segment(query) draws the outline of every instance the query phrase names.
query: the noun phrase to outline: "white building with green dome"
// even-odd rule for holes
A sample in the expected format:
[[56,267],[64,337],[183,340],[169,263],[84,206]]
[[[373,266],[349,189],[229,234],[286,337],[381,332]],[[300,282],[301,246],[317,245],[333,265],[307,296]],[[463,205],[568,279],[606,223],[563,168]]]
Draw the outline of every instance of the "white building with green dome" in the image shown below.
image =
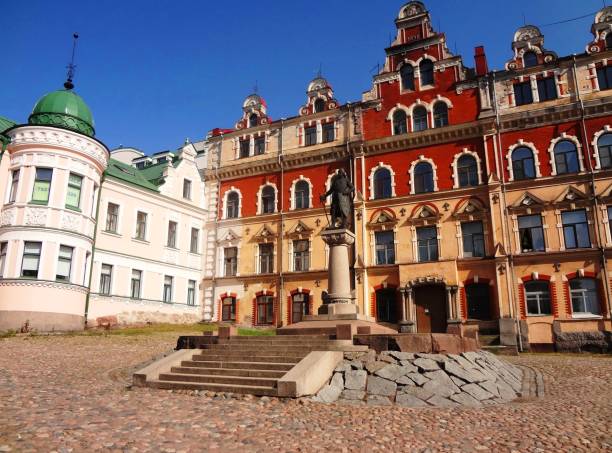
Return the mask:
[[133,156],[123,148],[112,152],[96,137],[93,115],[83,99],[67,84],[67,89],[50,92],[37,102],[25,125],[0,117],[0,200],[0,330],[76,330],[100,324],[162,322],[193,322],[212,317],[212,310],[202,306],[199,290],[205,245],[202,229],[205,219],[204,187],[195,162],[197,151],[190,143],[178,151],[145,158],[137,150]]

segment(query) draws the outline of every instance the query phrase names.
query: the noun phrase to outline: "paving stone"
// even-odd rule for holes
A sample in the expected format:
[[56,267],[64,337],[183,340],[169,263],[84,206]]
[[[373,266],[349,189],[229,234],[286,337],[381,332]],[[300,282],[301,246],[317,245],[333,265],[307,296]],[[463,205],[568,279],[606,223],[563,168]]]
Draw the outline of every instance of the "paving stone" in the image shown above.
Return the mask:
[[378,358],[379,361],[386,362],[392,364],[396,364],[397,362],[398,361],[394,358],[396,357],[391,356],[386,353],[381,353]]
[[503,381],[499,379],[496,383],[499,395],[500,398],[506,401],[514,400],[517,396],[517,394],[512,387],[507,384]]
[[497,384],[493,381],[483,381],[485,382],[480,382],[479,385],[496,397],[500,396],[499,395],[499,390]]
[[395,364],[389,364],[374,373],[380,377],[394,381],[404,374],[402,367]]
[[398,360],[401,361],[407,361],[412,360],[416,357],[414,353],[395,351],[388,351],[389,355],[394,357]]
[[480,401],[492,398],[495,396],[476,384],[472,383],[473,384],[468,384],[462,387],[461,390],[468,393],[475,398]]
[[466,384],[466,382],[459,378],[451,375],[450,377],[454,384],[460,387]]
[[480,407],[482,406],[481,402],[476,399],[468,393],[463,392],[449,396],[451,400],[459,404],[464,406],[475,407]]
[[341,399],[358,400],[363,400],[366,394],[365,391],[361,390],[356,390],[346,389],[341,393],[340,397]]
[[392,396],[395,394],[397,387],[396,383],[380,377],[369,375],[367,381],[367,394],[372,395]]
[[353,390],[365,390],[366,386],[367,376],[367,372],[364,370],[352,370],[346,372],[344,377],[345,379],[345,388]]
[[402,369],[402,374],[414,373],[418,373],[418,367],[417,367],[413,365],[408,361],[402,361],[400,362]]
[[430,381],[425,383],[422,388],[427,391],[431,391],[433,393],[441,396],[448,397],[458,392],[455,390],[456,386],[451,387],[439,381]]
[[395,381],[397,383],[403,385],[415,386],[416,385],[414,381],[407,376],[405,375],[403,376],[402,376]]
[[375,373],[379,370],[389,365],[388,363],[379,361],[370,361],[372,362],[368,362],[364,365],[369,374],[373,374]]
[[367,400],[367,405],[370,406],[391,406],[392,404],[391,400],[386,396],[374,395],[368,395]]
[[445,372],[441,370],[436,371],[424,373],[424,376],[433,381],[439,382],[440,384],[448,387],[456,393],[459,392],[459,388],[455,384],[450,378],[450,376]]
[[358,360],[354,360],[349,362],[352,368],[352,369],[361,370],[364,368],[364,363]]
[[421,387],[410,387],[408,386],[403,388],[401,393],[404,393],[412,395],[424,401],[425,401],[435,394],[435,391]]
[[343,374],[341,373],[335,372],[331,380],[330,385],[341,388],[341,389],[344,388],[344,381]]
[[321,389],[317,394],[314,401],[318,401],[326,403],[331,403],[336,401],[340,396],[342,392],[342,388],[328,384]]
[[417,366],[420,369],[424,371],[432,371],[439,370],[440,368],[437,362],[431,359],[427,358],[419,357],[413,361],[413,365]]
[[406,375],[406,376],[410,378],[414,383],[420,386],[421,386],[430,380],[422,374],[418,373],[410,373]]
[[345,372],[351,370],[351,364],[349,361],[345,360],[341,361],[336,367],[334,371],[339,372]]
[[446,354],[424,353],[418,353],[414,355],[418,356],[416,357],[423,358],[433,360],[437,362],[442,363],[447,361],[451,359]]
[[448,373],[458,377],[466,381],[471,383],[476,382],[477,378],[473,376],[471,372],[460,366],[454,362],[448,361],[443,364],[443,369]]
[[398,405],[405,407],[425,407],[430,406],[426,402],[411,394],[406,393],[402,393],[397,395],[395,403]]
[[438,407],[443,407],[447,408],[452,407],[456,407],[459,405],[455,402],[450,400],[449,399],[439,395],[435,395],[430,398],[427,401],[430,405]]

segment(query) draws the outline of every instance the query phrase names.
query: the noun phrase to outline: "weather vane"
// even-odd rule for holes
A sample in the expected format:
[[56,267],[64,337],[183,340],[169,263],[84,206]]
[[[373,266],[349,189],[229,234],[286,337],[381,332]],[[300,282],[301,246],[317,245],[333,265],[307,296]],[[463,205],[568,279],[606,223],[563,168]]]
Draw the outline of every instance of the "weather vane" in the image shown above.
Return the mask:
[[258,86],[258,82],[256,79],[253,89],[254,94],[258,94],[258,90],[259,90]]
[[317,78],[322,78],[322,63],[320,63],[319,66],[317,74]]
[[67,79],[65,83],[64,82],[64,87],[68,90],[74,89],[73,79],[76,67],[75,63],[74,65],[76,46],[77,40],[79,36],[76,32],[73,35],[73,44],[71,60],[67,67]]

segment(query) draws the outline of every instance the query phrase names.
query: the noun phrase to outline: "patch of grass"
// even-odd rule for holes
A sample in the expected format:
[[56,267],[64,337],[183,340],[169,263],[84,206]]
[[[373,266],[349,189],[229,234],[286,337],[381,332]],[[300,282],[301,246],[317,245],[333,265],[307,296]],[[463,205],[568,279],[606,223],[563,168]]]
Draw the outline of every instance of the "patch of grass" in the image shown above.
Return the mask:
[[272,336],[276,335],[276,330],[273,328],[260,329],[250,328],[239,328],[237,329],[240,336]]
[[0,339],[4,338],[8,338],[16,336],[17,332],[14,330],[7,330],[9,331],[0,332]]
[[85,331],[80,334],[89,335],[122,335],[126,336],[141,335],[147,335],[161,333],[195,333],[193,334],[201,333],[205,331],[216,331],[218,326],[214,324],[202,323],[203,324],[198,323],[194,324],[153,324],[145,326],[135,326],[121,327],[108,330],[98,329]]

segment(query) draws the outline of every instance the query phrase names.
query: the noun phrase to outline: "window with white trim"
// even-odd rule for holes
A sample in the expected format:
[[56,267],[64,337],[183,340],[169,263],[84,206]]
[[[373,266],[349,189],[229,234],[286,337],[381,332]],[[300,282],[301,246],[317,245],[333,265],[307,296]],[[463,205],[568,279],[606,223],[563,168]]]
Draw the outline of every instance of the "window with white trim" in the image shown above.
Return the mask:
[[177,222],[171,221],[169,221],[168,224],[167,246],[167,247],[172,248],[177,248],[177,232],[178,226]]
[[239,196],[236,191],[232,191],[227,194],[226,199],[226,219],[239,218]]
[[31,202],[35,204],[42,204],[46,205],[48,203],[53,174],[53,169],[45,168],[36,168],[35,179],[32,196]]
[[565,249],[582,248],[590,248],[591,244],[587,218],[586,212],[584,209],[562,212],[562,222],[565,245]]
[[408,90],[415,91],[415,84],[414,69],[411,64],[404,64],[400,70],[400,74],[402,89],[404,90]]
[[462,238],[463,246],[463,257],[484,257],[485,253],[484,238],[483,225],[481,221],[475,221],[471,222],[465,222],[461,223]]
[[374,186],[374,199],[390,198],[392,195],[392,179],[390,170],[386,168],[379,168],[374,174],[373,180]]
[[199,250],[199,229],[197,228],[192,227],[191,229],[190,246],[190,253],[198,254]]
[[419,107],[414,108],[412,113],[413,123],[413,132],[416,132],[426,130],[428,127],[428,122],[427,118],[428,114],[426,108],[422,106],[417,106]]
[[8,246],[8,242],[3,242],[1,243],[0,244],[0,278],[4,278],[4,272],[6,265],[6,261]]
[[71,269],[73,254],[73,247],[61,245],[59,249],[58,260],[56,274],[56,280],[69,282],[70,280]]
[[[612,167],[612,133],[605,133],[598,138],[597,143],[597,147],[599,156],[600,168],[604,169]],[[612,33],[609,35],[612,36]]]
[[548,281],[541,281],[533,280],[524,283],[524,287],[527,312],[528,315],[549,315],[552,313],[551,309],[550,286]]
[[274,248],[273,244],[259,244],[259,274],[269,274],[274,272],[274,268],[273,264],[274,258]]
[[106,228],[105,231],[113,233],[117,233],[118,225],[119,209],[119,205],[109,202],[107,206]]
[[434,127],[436,128],[441,127],[448,126],[449,122],[448,117],[448,107],[445,102],[440,101],[435,104],[433,109],[434,119]]
[[102,295],[111,295],[111,288],[112,274],[113,266],[108,264],[102,264],[101,267],[100,277],[99,292]]
[[188,280],[187,295],[187,305],[192,306],[196,305],[195,304],[196,280]]
[[407,120],[407,116],[405,111],[401,109],[397,109],[393,114],[392,121],[393,119],[393,135],[400,135],[408,133]]
[[513,176],[515,180],[532,179],[536,177],[535,164],[533,152],[530,148],[522,146],[524,147],[518,147],[513,150],[511,155]]
[[309,208],[310,198],[310,187],[307,181],[303,180],[300,180],[295,183],[294,190],[294,209],[304,209]]
[[173,291],[173,277],[171,276],[166,276],[168,275],[164,276],[163,295],[163,302],[168,303],[172,303]]
[[138,210],[136,218],[136,233],[135,238],[139,240],[146,240],[147,218],[147,213],[139,211]]
[[28,242],[30,241],[24,243],[24,249],[22,263],[21,276],[26,277],[37,278],[38,276],[41,252],[42,244],[41,242]]
[[141,297],[142,270],[133,269],[131,278],[130,297],[133,299],[140,299]]
[[576,173],[580,171],[578,156],[578,151],[575,144],[571,141],[567,140],[561,140],[555,144],[553,151],[556,171],[557,175],[571,173]]
[[572,305],[572,310],[574,314],[581,314],[600,315],[600,306],[596,280],[593,278],[576,278],[569,281],[570,290]]
[[421,87],[434,84],[434,65],[432,61],[428,59],[424,59],[419,63],[420,81]]
[[479,184],[478,165],[476,160],[474,156],[467,154],[463,154],[457,161],[457,174],[459,181],[459,187],[465,187],[476,186]]
[[12,171],[11,176],[11,184],[9,192],[9,198],[8,202],[13,204],[16,200],[18,186],[20,174],[20,169],[17,169]]

